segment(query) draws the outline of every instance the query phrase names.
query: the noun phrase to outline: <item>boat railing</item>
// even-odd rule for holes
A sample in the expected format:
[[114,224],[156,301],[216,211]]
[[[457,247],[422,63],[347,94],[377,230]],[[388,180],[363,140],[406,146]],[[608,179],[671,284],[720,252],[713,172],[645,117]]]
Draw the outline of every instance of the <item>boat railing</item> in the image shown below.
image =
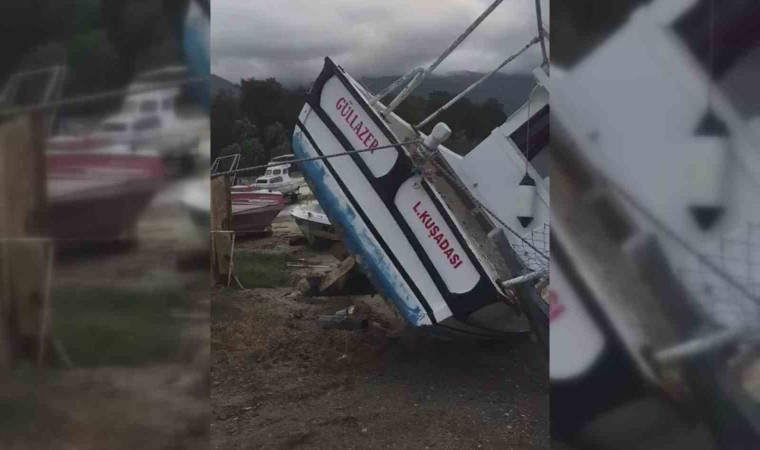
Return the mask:
[[[438,58],[426,68],[417,67],[388,86],[372,97],[369,102],[373,106],[382,98],[402,86],[401,90],[383,111],[385,115],[391,113],[445,60],[504,0],[495,0]],[[539,43],[541,48],[542,56],[542,68],[548,75],[549,71],[548,55],[545,42],[549,36],[543,25],[540,0],[535,0],[536,12],[537,35],[513,55],[507,58],[493,70],[474,82],[452,100],[415,126],[419,128],[431,121],[442,112],[447,109],[519,56],[532,46]]]
[[[28,83],[36,87],[32,90],[40,94],[33,101],[36,104],[46,104],[57,100],[60,98],[66,75],[66,66],[56,65],[32,70],[15,72],[6,82],[0,95],[0,106],[9,108],[15,106],[23,107],[33,102],[27,102],[22,105],[19,101],[19,90]],[[46,134],[50,135],[53,129],[56,117],[57,109],[52,109],[48,114],[46,126]]]
[[[232,155],[220,156],[215,159],[212,164],[210,170],[212,177],[221,173],[232,171],[235,171],[238,167],[240,159],[240,154],[234,154]],[[231,185],[234,185],[237,175],[233,173],[232,176]],[[229,165],[222,163],[228,162],[229,160]],[[220,167],[222,168],[220,171]]]

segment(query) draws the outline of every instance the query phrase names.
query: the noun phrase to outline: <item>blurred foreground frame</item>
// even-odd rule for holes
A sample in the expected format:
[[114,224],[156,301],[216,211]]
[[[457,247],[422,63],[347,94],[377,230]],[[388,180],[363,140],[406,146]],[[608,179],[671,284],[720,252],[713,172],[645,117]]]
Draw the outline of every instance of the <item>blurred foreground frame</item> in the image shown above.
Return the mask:
[[[208,61],[203,68],[204,23],[186,2],[103,2],[113,14],[102,15],[101,1],[65,2],[45,8],[38,2],[4,10],[17,30],[26,26],[27,34],[12,35],[10,48],[19,55],[3,58],[0,95],[0,447],[18,449],[45,448],[208,448],[208,405],[209,348],[208,221],[194,220],[184,201],[190,186],[208,179],[208,115],[203,99],[208,97]],[[147,133],[151,139],[130,135],[127,143],[118,146],[118,136],[96,136],[110,118],[122,117],[130,109],[156,114],[160,110],[184,120],[183,128],[162,113],[163,133]],[[181,142],[182,160],[169,166],[160,151],[179,148],[160,144]],[[144,34],[138,46],[113,45],[121,33],[128,35]],[[64,24],[76,34],[54,32],[48,29],[83,11],[85,17]],[[130,26],[134,18],[155,32],[149,33]],[[136,124],[156,124],[156,119],[131,116]],[[103,64],[103,49],[120,60]],[[182,55],[185,42],[195,61]],[[81,43],[96,51],[77,52]],[[176,178],[166,175],[175,166]]]
[[608,3],[588,1],[553,5],[552,30],[556,44],[552,57],[552,277],[553,281],[552,366],[552,433],[555,440],[580,448],[757,448],[760,444],[759,361],[757,307],[757,264],[758,178],[754,178],[758,155],[756,88],[742,94],[741,76],[757,76],[756,56],[760,35],[756,26],[760,8],[756,2],[718,2],[694,0]]
[[53,249],[51,240],[43,236],[46,201],[45,169],[41,128],[43,124],[42,115],[34,113],[15,118],[0,124],[0,222],[0,370],[5,377],[19,359],[35,360],[38,367],[42,366],[48,341],[50,280],[52,269]]

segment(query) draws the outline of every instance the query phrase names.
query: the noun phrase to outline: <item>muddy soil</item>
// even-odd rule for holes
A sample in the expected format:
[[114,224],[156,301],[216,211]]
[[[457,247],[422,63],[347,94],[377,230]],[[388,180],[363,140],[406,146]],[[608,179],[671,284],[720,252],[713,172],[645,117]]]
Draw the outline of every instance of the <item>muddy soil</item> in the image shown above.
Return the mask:
[[[550,448],[548,364],[539,347],[528,338],[517,338],[510,342],[482,343],[459,339],[443,340],[415,330],[396,331],[391,317],[376,308],[366,309],[366,304],[380,304],[379,298],[334,297],[328,298],[303,298],[292,286],[246,290],[219,288],[212,289],[212,414],[211,432],[213,449],[260,448],[500,448]],[[296,277],[339,264],[332,256],[287,243],[299,231],[285,214],[275,221],[272,236],[238,241],[241,248],[266,252],[288,252],[308,267],[293,267]],[[318,317],[354,304],[376,324],[365,331],[321,330],[317,324]]]
[[[209,448],[208,380],[209,356],[209,301],[208,274],[206,270],[180,271],[176,268],[178,259],[190,253],[202,252],[206,244],[200,241],[186,212],[179,207],[175,198],[181,187],[174,184],[160,194],[138,223],[137,242],[90,246],[63,251],[59,255],[54,264],[52,295],[52,328],[57,330],[63,319],[61,292],[97,292],[107,305],[112,293],[128,298],[140,299],[143,294],[157,303],[142,312],[121,304],[125,313],[113,312],[108,316],[110,320],[135,321],[158,313],[168,315],[174,329],[165,335],[173,339],[169,354],[160,356],[136,354],[130,364],[104,364],[98,361],[108,360],[108,355],[93,355],[86,361],[81,356],[88,353],[86,346],[54,334],[53,338],[70,359],[67,363],[59,360],[40,371],[28,363],[21,363],[0,389],[0,447],[18,449],[59,448],[94,449],[110,448],[119,449]],[[126,333],[108,335],[115,341],[104,344],[93,334],[93,348],[115,348],[118,344],[120,351],[129,352],[131,343],[141,340],[140,330],[124,326]],[[172,301],[179,306],[166,307],[163,294],[181,299]],[[110,323],[98,324],[99,329],[108,328]],[[76,327],[77,318],[68,318]],[[119,316],[135,313],[142,316]]]

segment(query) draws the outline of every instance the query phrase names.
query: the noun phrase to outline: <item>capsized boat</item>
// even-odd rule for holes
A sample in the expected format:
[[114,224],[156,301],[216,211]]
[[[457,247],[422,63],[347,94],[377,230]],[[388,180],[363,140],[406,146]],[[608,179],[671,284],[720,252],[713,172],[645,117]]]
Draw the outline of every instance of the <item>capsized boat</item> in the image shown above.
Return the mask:
[[[469,196],[461,187],[448,184],[443,177],[434,182],[422,175],[414,159],[427,150],[418,145],[397,146],[390,149],[301,163],[305,178],[332,223],[336,225],[349,251],[360,256],[359,261],[374,284],[399,310],[409,323],[415,326],[435,325],[475,336],[490,337],[530,330],[526,315],[520,313],[501,283],[509,277],[497,250],[486,235],[496,227],[486,215],[472,221],[473,205],[468,208],[465,199],[454,204],[443,197]],[[381,115],[383,104],[370,105],[370,95],[349,75],[327,57],[324,67],[307,98],[307,102],[299,116],[293,138],[294,153],[300,158],[332,155],[365,148],[383,147],[423,136],[394,114]],[[534,181],[542,180],[515,144],[510,154],[497,160],[502,172],[519,173],[521,179],[528,172]],[[539,207],[541,224],[548,223],[548,196],[543,208]],[[534,216],[535,188],[527,215]],[[531,223],[520,228],[525,234],[532,231]],[[501,202],[508,203],[508,193],[500,192]],[[516,196],[520,191],[518,178],[512,190]],[[534,108],[530,117],[534,121],[541,108]],[[502,208],[502,214],[513,214],[508,208]],[[528,115],[513,120],[527,121]],[[481,162],[495,166],[485,158]],[[393,130],[388,122],[397,124]],[[516,214],[513,221],[520,222]]]
[[340,242],[341,238],[318,202],[314,201],[302,204],[294,207],[290,214],[293,218],[299,228],[306,238],[310,245],[317,247],[323,247],[335,242]]

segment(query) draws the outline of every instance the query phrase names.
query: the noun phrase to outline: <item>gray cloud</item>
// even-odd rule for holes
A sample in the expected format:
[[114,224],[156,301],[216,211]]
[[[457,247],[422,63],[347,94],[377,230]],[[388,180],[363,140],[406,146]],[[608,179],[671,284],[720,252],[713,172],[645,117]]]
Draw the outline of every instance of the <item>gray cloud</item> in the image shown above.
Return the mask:
[[[211,4],[211,44],[213,72],[234,82],[251,77],[261,78],[275,77],[285,83],[308,84],[316,77],[327,55],[357,77],[402,74],[417,66],[430,63],[490,4],[492,0],[283,0],[279,1],[215,0]],[[496,10],[440,67],[436,73],[467,70],[474,71],[488,71],[536,35],[534,0],[505,0]],[[505,68],[504,72],[527,71],[540,62],[540,50],[536,46]],[[542,0],[544,20],[549,18],[548,0]]]

